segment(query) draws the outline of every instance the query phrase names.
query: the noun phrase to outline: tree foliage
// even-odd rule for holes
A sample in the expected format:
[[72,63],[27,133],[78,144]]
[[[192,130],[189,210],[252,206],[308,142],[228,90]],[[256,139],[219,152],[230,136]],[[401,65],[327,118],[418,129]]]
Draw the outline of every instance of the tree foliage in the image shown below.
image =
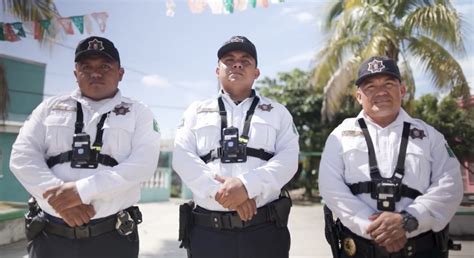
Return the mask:
[[333,2],[326,19],[326,27],[329,37],[325,46],[318,52],[311,80],[317,89],[324,89],[324,99],[322,108],[323,118],[333,119],[340,107],[341,99],[348,95],[357,75],[357,70],[361,62],[371,56],[378,55],[384,55],[392,58],[397,61],[402,72],[403,79],[407,85],[407,110],[411,109],[415,94],[415,83],[413,77],[413,70],[410,64],[419,63],[418,69],[423,69],[431,78],[434,86],[440,89],[455,89],[458,96],[469,97],[469,86],[461,67],[454,56],[465,54],[461,24],[462,19],[449,0],[338,0]]

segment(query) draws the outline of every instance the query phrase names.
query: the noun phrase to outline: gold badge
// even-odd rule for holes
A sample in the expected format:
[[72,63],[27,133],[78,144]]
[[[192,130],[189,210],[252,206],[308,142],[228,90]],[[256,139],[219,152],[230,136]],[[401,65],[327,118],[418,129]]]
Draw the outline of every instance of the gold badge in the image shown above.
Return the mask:
[[349,237],[347,237],[343,239],[343,241],[342,246],[344,251],[347,255],[351,257],[355,255],[356,253],[356,245],[353,239]]

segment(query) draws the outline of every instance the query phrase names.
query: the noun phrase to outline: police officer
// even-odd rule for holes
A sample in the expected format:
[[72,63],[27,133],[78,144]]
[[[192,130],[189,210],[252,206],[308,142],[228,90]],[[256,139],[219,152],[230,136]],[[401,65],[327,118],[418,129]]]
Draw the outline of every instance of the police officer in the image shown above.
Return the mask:
[[257,53],[254,44],[244,36],[233,36],[217,51],[218,61],[216,74],[222,88],[217,98],[195,102],[185,111],[183,124],[177,131],[173,156],[173,166],[184,182],[193,192],[196,206],[192,213],[189,245],[185,244],[189,257],[198,258],[220,257],[235,258],[281,258],[289,256],[290,240],[287,223],[291,203],[287,197],[279,198],[281,189],[292,177],[296,171],[299,151],[298,135],[293,125],[292,116],[283,105],[261,96],[252,89],[253,83],[260,73],[257,67]]
[[406,92],[406,85],[402,83],[399,69],[395,61],[386,57],[374,56],[363,62],[358,73],[356,97],[363,109],[356,118],[347,118],[328,137],[320,164],[319,183],[320,192],[327,205],[339,219],[341,231],[340,236],[341,257],[447,257],[447,225],[455,213],[462,199],[463,189],[460,175],[460,165],[443,136],[435,129],[421,120],[410,117],[401,107],[401,102]]
[[141,214],[137,207],[133,206],[140,198],[140,182],[151,177],[157,166],[159,151],[160,133],[151,111],[141,103],[123,96],[118,88],[118,84],[122,79],[124,71],[120,64],[119,53],[112,42],[105,38],[93,36],[82,40],[78,45],[75,52],[75,75],[79,88],[69,95],[53,97],[42,102],[33,112],[22,128],[13,146],[10,163],[11,170],[26,189],[36,199],[40,211],[28,216],[27,227],[29,257],[47,258],[56,257],[138,257],[139,247],[137,225],[141,220]]

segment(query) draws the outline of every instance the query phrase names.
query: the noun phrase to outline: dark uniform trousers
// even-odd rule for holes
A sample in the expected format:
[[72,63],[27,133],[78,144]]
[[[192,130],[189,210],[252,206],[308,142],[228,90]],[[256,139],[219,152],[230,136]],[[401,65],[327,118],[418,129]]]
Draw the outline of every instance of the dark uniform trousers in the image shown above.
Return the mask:
[[138,232],[136,231],[127,236],[122,236],[116,230],[94,237],[79,239],[70,239],[48,233],[43,231],[31,241],[29,241],[27,248],[30,258],[109,258],[134,258],[138,257],[139,249],[139,245]]
[[[341,258],[443,258],[448,257],[439,250],[436,246],[433,232],[427,232],[413,238],[408,239],[408,243],[406,245],[401,251],[394,253],[389,253],[382,247],[380,247],[372,241],[361,237],[351,232],[345,227],[342,234],[343,243],[341,253]],[[351,238],[355,244],[355,254],[350,255],[343,249],[351,249],[344,246],[344,239],[348,237]]]
[[188,250],[188,257],[195,258],[288,258],[290,246],[290,235],[287,227],[277,227],[275,223],[269,222],[240,229],[216,229],[199,225],[195,225],[190,235],[190,247]]

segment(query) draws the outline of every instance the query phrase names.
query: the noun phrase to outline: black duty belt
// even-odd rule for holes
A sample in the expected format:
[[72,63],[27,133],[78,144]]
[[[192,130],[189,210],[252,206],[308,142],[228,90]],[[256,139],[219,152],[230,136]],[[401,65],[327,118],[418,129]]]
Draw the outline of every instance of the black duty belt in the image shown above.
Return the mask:
[[241,229],[265,223],[274,221],[269,210],[267,206],[264,206],[257,209],[257,214],[249,221],[242,221],[237,213],[238,212],[222,212],[210,211],[199,206],[191,213],[193,214],[194,224],[217,229],[225,229],[229,230],[236,229]]
[[77,227],[70,227],[67,225],[61,223],[57,223],[50,220],[46,225],[44,229],[45,232],[52,234],[70,239],[82,239],[86,238],[95,237],[116,230],[115,226],[118,217],[114,214],[103,219],[99,222],[95,223],[89,223],[89,224]]
[[[416,255],[417,253],[430,251],[436,248],[440,248],[436,245],[435,233],[431,231],[426,232],[412,238],[409,238],[407,243],[403,249],[397,253],[393,253],[389,254],[383,247],[379,247],[374,241],[361,237],[355,234],[345,227],[343,225],[342,238],[342,243],[349,243],[348,239],[352,239],[355,245],[355,249],[358,257],[374,258],[381,257],[389,257],[394,258],[401,257],[410,257]],[[342,252],[346,252],[343,244],[342,248]]]
[[[61,219],[45,213],[46,214],[47,222],[44,229],[45,232],[69,239],[82,239],[87,238],[94,237],[111,232],[118,230],[116,229],[118,219],[117,214],[115,214],[102,218],[92,220],[88,223],[84,225],[76,227],[70,227]],[[129,214],[131,219],[135,222],[135,226],[142,222],[142,217],[138,207],[136,206],[132,206],[124,210]]]
[[[258,158],[263,160],[268,161],[274,156],[274,154],[267,152],[263,149],[258,149],[247,147],[246,146],[246,150],[247,156],[250,156]],[[201,160],[203,160],[206,164],[216,159],[220,159],[222,155],[222,148],[219,148],[212,150],[207,154],[203,156],[200,156]]]

